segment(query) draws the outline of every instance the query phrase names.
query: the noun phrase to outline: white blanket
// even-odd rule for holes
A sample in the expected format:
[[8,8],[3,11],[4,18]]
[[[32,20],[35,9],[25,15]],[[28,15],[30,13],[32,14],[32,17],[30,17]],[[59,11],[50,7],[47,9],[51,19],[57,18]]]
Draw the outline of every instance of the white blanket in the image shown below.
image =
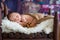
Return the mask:
[[13,33],[18,32],[28,34],[33,33],[42,32],[43,31],[47,34],[51,33],[52,31],[53,33],[53,19],[49,19],[44,21],[39,24],[36,25],[38,26],[31,28],[23,27],[19,24],[15,22],[9,21],[9,20],[5,18],[5,19],[2,20],[2,24],[1,29],[2,27],[2,34],[4,32],[8,33],[11,32],[15,32]]

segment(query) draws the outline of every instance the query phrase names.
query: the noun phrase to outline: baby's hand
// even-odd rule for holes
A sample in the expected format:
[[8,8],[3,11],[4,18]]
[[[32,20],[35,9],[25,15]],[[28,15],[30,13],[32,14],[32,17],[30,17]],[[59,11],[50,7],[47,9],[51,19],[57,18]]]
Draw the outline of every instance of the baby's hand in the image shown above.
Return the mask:
[[23,22],[20,22],[18,23],[24,27],[26,27],[27,23]]

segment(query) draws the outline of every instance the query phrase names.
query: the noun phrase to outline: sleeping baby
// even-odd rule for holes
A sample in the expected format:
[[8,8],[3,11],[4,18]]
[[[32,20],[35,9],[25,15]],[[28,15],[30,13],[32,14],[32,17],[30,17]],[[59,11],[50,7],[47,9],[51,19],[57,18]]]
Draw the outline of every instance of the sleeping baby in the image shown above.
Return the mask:
[[10,21],[13,21],[18,23],[24,27],[32,27],[36,26],[37,22],[36,18],[29,14],[24,14],[20,15],[19,13],[15,12],[8,14],[8,16],[7,16]]
[[[14,12],[7,15],[7,16],[9,20],[2,20],[2,26],[1,26],[3,30],[4,33],[6,31],[6,32],[10,32],[10,30],[13,30],[13,32],[21,32],[21,33],[30,34],[30,33],[37,33],[37,32],[42,32],[42,29],[45,33],[49,34],[50,32],[52,32],[53,29],[52,28],[53,28],[53,17],[50,16],[46,16],[41,14],[36,14],[34,13],[34,14],[31,14],[31,13],[29,14],[28,12],[27,14],[21,14],[21,15],[19,13],[16,12]],[[15,22],[17,22],[15,23]],[[38,23],[38,22],[40,22]],[[15,26],[13,27],[13,26]],[[39,21],[38,20],[39,20]],[[16,24],[17,23],[17,24]],[[20,25],[19,24],[20,24]],[[22,26],[21,26],[22,25]],[[16,30],[15,29],[16,29]]]

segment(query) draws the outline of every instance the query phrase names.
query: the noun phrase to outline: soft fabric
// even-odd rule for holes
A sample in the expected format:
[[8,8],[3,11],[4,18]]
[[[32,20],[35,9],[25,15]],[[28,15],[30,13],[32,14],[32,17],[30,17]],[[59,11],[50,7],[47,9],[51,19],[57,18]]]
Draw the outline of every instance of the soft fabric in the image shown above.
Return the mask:
[[5,32],[7,33],[14,32],[14,33],[17,32],[28,34],[40,32],[44,31],[46,34],[50,34],[49,33],[53,32],[53,19],[49,19],[44,21],[39,24],[38,23],[36,27],[29,28],[25,27],[23,27],[19,24],[15,22],[10,21],[5,17],[6,18],[2,20],[2,24],[1,29],[2,27],[2,33]]

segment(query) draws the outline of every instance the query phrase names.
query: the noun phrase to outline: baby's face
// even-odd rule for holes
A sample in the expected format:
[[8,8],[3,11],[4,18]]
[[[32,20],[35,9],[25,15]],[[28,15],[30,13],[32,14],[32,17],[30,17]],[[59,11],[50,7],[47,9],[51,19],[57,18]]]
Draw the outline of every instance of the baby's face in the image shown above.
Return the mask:
[[9,15],[11,16],[9,18],[11,21],[18,22],[21,20],[21,15],[17,13],[13,13]]

